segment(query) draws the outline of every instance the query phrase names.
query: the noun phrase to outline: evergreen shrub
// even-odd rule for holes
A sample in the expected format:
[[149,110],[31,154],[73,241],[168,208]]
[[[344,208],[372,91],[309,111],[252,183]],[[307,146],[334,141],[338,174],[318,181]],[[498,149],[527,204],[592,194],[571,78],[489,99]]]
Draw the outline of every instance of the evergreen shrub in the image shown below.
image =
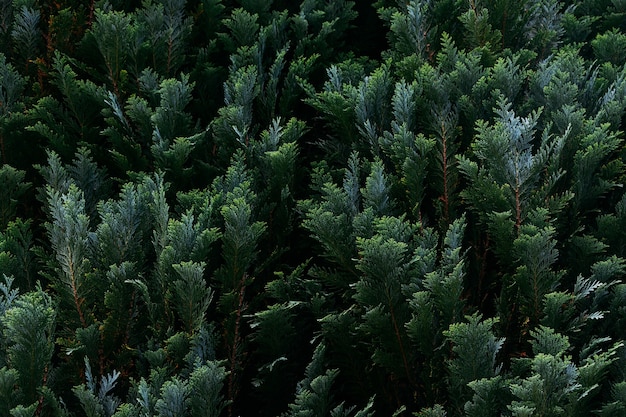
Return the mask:
[[0,0],[0,416],[176,417],[293,416],[605,417],[626,415],[626,149],[624,143],[626,99],[626,2],[617,0],[377,0],[142,0]]

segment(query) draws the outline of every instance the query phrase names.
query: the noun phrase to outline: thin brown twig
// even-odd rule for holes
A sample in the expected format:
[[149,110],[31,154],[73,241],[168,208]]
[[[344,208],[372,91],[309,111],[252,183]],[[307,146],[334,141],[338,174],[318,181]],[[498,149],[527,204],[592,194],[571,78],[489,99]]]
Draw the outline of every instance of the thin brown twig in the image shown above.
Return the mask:
[[245,287],[246,274],[244,274],[241,280],[239,292],[238,307],[236,313],[235,325],[232,346],[229,354],[230,368],[230,372],[228,384],[228,396],[229,400],[228,411],[228,416],[232,417],[233,413],[233,406],[234,400],[238,393],[238,390],[235,384],[235,380],[237,372],[238,358],[238,353],[241,341],[240,329],[242,316],[245,309],[244,301],[246,285]]

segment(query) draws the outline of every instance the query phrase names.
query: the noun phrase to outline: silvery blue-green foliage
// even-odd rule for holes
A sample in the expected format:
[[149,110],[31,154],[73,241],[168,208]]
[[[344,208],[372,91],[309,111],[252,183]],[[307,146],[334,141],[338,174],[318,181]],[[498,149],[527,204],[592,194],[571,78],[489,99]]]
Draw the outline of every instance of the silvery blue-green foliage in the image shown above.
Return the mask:
[[575,6],[570,4],[566,9],[564,4],[558,1],[552,0],[541,0],[532,2],[529,12],[530,16],[525,25],[525,36],[527,40],[533,47],[542,51],[549,51],[555,49],[559,44],[565,32],[562,23],[563,15],[572,12]]
[[90,291],[87,275],[90,265],[87,256],[89,241],[89,219],[85,212],[85,202],[81,192],[75,184],[70,184],[66,193],[48,188],[48,204],[50,208],[51,223],[49,223],[48,232],[52,247],[59,266],[57,270],[57,290],[63,295],[66,300],[72,300],[76,316],[83,327],[87,325],[87,319],[84,304],[87,292]]
[[175,378],[167,381],[162,385],[160,392],[160,396],[155,405],[156,415],[160,417],[172,417],[184,415],[185,409],[185,404],[188,395],[187,390],[187,384]]
[[390,57],[400,60],[407,56],[413,56],[421,58],[427,58],[431,52],[429,47],[436,36],[437,28],[431,26],[431,17],[437,2],[417,0],[406,2],[398,2],[392,6],[384,7],[378,6],[378,12],[383,20],[389,27],[388,39],[392,48],[385,53]]
[[18,9],[13,23],[13,27],[11,31],[11,37],[14,49],[21,57],[27,67],[30,60],[36,57],[42,41],[39,30],[39,25],[41,18],[41,12],[35,8],[34,2],[23,2],[28,4],[24,4]]
[[[227,374],[222,366],[211,362],[214,358],[213,338],[206,331],[206,314],[210,304],[212,291],[205,281],[205,264],[199,260],[206,259],[210,245],[221,236],[204,210],[197,219],[191,210],[177,218],[172,216],[165,195],[165,185],[162,177],[145,177],[135,184],[126,184],[117,198],[98,202],[94,231],[90,230],[89,217],[85,213],[85,201],[77,184],[85,185],[80,176],[89,168],[88,156],[79,155],[74,166],[65,167],[55,154],[50,154],[50,167],[41,170],[50,182],[47,202],[52,214],[49,230],[60,269],[59,290],[76,309],[82,330],[76,332],[76,342],[69,342],[68,352],[86,352],[86,364],[93,360],[101,362],[117,351],[116,343],[128,343],[132,316],[140,311],[134,306],[139,295],[145,304],[150,331],[142,334],[161,335],[171,331],[172,326],[179,326],[187,332],[174,334],[168,346],[173,352],[179,352],[190,368],[183,376],[191,382],[176,377],[158,382],[172,371],[163,361],[155,360],[162,351],[158,349],[152,355],[155,399],[150,406],[160,415],[181,415],[190,411],[194,415],[217,413],[227,405],[220,393]],[[94,377],[89,377],[86,385],[77,386],[74,391],[88,415],[110,416],[116,413],[132,412],[132,407],[112,394],[119,372],[103,377],[97,390]],[[141,271],[148,267],[144,257],[156,254],[156,262],[147,280]],[[227,215],[225,221],[225,239],[232,235],[231,229],[238,222]],[[80,241],[69,240],[66,230],[84,233],[86,238]],[[207,410],[196,396],[210,396],[214,401]],[[100,276],[106,280],[84,287],[85,281]],[[100,295],[104,294],[104,305],[94,304]],[[84,268],[88,263],[95,268],[88,273]],[[165,304],[172,306],[165,310],[156,307]],[[167,361],[180,360],[174,354]],[[137,288],[137,296],[128,291]],[[86,375],[92,375],[88,365]],[[234,193],[239,189],[232,183]],[[239,224],[241,233],[245,224]],[[242,248],[236,245],[235,252]]]
[[120,375],[120,372],[115,371],[105,376],[102,376],[99,382],[93,375],[89,359],[85,356],[85,375],[86,383],[73,388],[73,392],[78,398],[85,413],[89,417],[111,417],[122,401],[111,393],[115,386]]
[[[547,199],[551,197],[552,191],[563,172],[558,163],[565,136],[553,138],[545,131],[541,138],[541,146],[533,153],[533,143],[540,114],[536,111],[527,117],[519,117],[512,111],[510,103],[503,99],[496,110],[497,122],[492,126],[482,122],[477,124],[478,137],[473,146],[474,153],[484,163],[482,167],[466,158],[460,159],[460,169],[474,186],[462,194],[478,212],[482,212],[480,205],[485,204],[498,207],[499,211],[506,211],[510,212],[518,229],[529,214],[529,209],[537,199]],[[560,210],[564,202],[559,198],[551,210]],[[492,181],[499,187],[500,191],[490,190]],[[479,199],[477,195],[488,196],[484,202]]]
[[142,378],[130,392],[135,392],[136,397],[129,396],[128,402],[123,402],[110,392],[115,386],[119,373],[114,372],[102,378],[98,385],[95,381],[88,365],[86,369],[86,383],[74,388],[74,393],[80,401],[84,412],[88,416],[142,416],[146,415],[167,416],[198,416],[215,417],[220,416],[227,404],[221,393],[227,373],[220,363],[213,361],[197,361],[190,373],[183,377],[174,377],[168,378],[164,373],[152,372],[152,378],[148,380]]
[[[121,189],[119,197],[97,202],[97,211],[88,217],[82,187],[91,192],[98,190],[101,199],[106,176],[89,158],[89,153],[82,151],[71,166],[63,165],[55,153],[50,154],[48,167],[40,169],[48,181],[46,202],[51,214],[49,228],[58,277],[56,289],[63,303],[69,303],[74,310],[74,319],[78,326],[74,338],[64,341],[69,354],[86,353],[89,360],[101,365],[113,355],[129,354],[118,345],[132,342],[136,336],[164,334],[179,326],[189,333],[178,333],[169,346],[179,346],[176,350],[193,348],[196,353],[187,359],[200,367],[213,356],[212,338],[195,339],[205,334],[206,315],[212,292],[205,280],[205,265],[201,260],[206,258],[210,245],[221,236],[206,216],[210,212],[204,211],[198,220],[191,210],[181,216],[172,217],[165,196],[165,184],[161,176],[143,177],[136,184],[128,183]],[[94,387],[76,387],[75,392],[84,408],[94,415],[113,415],[120,402],[106,395],[112,388],[116,373],[102,380],[101,384],[109,387],[97,395]],[[151,324],[148,330],[135,327],[132,320],[140,311],[137,304],[140,298],[144,301],[147,315],[141,322]],[[167,398],[176,397],[174,391],[164,390],[165,402],[161,411],[169,412]],[[145,258],[153,256],[157,259],[154,265],[147,264]],[[170,305],[169,309],[156,308],[166,304]],[[209,376],[199,377],[199,384]],[[137,334],[130,336],[134,327]],[[160,371],[169,372],[167,366]],[[72,237],[83,236],[79,241]],[[217,402],[221,397],[214,393]],[[128,289],[137,288],[137,293]]]
[[388,66],[383,65],[361,81],[356,92],[355,112],[357,124],[360,133],[367,142],[370,147],[376,150],[378,135],[388,126],[390,115],[390,101],[391,83],[390,70]]
[[253,134],[252,129],[252,107],[254,99],[258,96],[259,90],[257,79],[258,73],[256,68],[252,66],[237,68],[231,75],[224,85],[225,106],[220,109],[220,117],[214,122],[216,139],[224,142],[227,147],[231,143],[238,143],[244,146],[250,142],[250,135]]
[[[544,295],[542,324],[558,331],[566,332],[577,335],[576,339],[582,340],[602,328],[602,333],[608,337],[617,340],[621,339],[621,331],[616,329],[610,330],[605,326],[610,322],[619,323],[624,312],[615,307],[622,301],[620,277],[625,273],[624,259],[612,256],[591,265],[591,273],[589,277],[578,276],[572,292],[557,290]],[[600,319],[606,318],[610,316],[606,322]]]

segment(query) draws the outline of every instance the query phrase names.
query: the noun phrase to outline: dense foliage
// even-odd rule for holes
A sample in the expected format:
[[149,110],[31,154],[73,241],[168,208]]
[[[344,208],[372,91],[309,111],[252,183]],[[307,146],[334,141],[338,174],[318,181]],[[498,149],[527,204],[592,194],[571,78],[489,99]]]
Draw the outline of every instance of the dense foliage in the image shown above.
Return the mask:
[[619,0],[410,0],[406,1],[288,0],[0,0],[0,416],[214,416],[543,416],[626,416],[626,215],[624,130],[626,103],[626,2]]

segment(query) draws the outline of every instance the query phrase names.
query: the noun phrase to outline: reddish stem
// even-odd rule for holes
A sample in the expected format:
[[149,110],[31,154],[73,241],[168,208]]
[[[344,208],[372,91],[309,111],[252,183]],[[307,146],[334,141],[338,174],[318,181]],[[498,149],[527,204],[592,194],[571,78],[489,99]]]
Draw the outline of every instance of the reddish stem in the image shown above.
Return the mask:
[[396,319],[395,314],[391,301],[389,301],[389,306],[392,322],[394,327],[394,331],[397,339],[403,362],[407,379],[413,385],[413,380],[410,373],[407,356],[405,351],[400,332],[398,324]]
[[89,10],[88,19],[86,23],[87,24],[87,28],[91,28],[93,22],[95,7],[95,0],[91,0],[90,3]]
[[515,192],[516,214],[516,228],[519,235],[519,230],[521,226],[522,219],[521,208],[521,199],[519,186],[520,185],[516,184]]
[[230,364],[230,372],[228,384],[228,396],[229,400],[228,411],[228,416],[232,417],[233,413],[233,405],[235,397],[237,396],[238,390],[235,384],[235,378],[237,373],[238,355],[241,339],[240,330],[241,318],[245,309],[244,303],[245,289],[246,288],[245,283],[246,275],[244,274],[241,281],[241,286],[239,292],[238,307],[236,313],[235,325],[232,346],[229,356]]
[[[45,396],[41,395],[40,396],[38,400],[38,405],[35,414],[37,416],[41,415],[43,409],[44,397]],[[47,382],[48,374],[49,370],[47,364],[44,369],[44,373],[43,377],[42,386],[46,386]]]
[[78,292],[78,288],[76,282],[74,267],[73,263],[70,258],[69,268],[70,270],[70,285],[75,304],[79,317],[82,327],[85,328],[87,327],[85,318],[81,308],[81,306],[84,300],[79,297]]
[[444,218],[448,223],[449,217],[449,197],[448,182],[447,147],[447,140],[445,123],[441,121],[442,143],[442,154],[443,176],[443,194],[441,198],[443,202],[444,206]]

